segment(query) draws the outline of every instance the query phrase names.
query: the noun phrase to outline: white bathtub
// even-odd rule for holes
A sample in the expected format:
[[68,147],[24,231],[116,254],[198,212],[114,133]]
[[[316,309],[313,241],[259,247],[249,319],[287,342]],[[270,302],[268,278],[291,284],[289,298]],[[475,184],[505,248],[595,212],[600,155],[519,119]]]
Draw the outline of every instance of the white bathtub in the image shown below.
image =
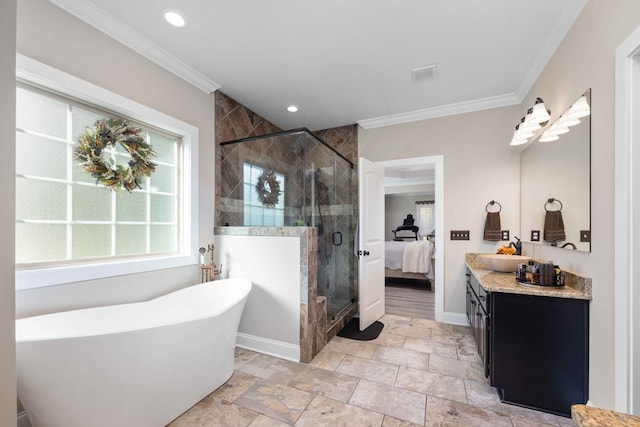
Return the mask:
[[20,319],[16,321],[16,336],[18,396],[24,405],[34,427],[113,426],[157,427],[164,426],[228,380],[233,373],[234,351],[239,323],[252,283],[243,279],[227,279],[192,286],[146,302],[85,309]]

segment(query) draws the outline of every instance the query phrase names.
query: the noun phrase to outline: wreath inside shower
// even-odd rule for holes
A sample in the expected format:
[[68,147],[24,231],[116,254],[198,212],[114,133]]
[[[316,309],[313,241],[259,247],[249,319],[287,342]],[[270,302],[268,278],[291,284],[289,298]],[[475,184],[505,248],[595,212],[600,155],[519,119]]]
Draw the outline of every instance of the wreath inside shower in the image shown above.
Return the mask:
[[269,208],[274,208],[278,201],[281,194],[280,183],[277,179],[275,172],[272,170],[265,170],[258,178],[257,183],[255,188],[259,199],[263,206]]

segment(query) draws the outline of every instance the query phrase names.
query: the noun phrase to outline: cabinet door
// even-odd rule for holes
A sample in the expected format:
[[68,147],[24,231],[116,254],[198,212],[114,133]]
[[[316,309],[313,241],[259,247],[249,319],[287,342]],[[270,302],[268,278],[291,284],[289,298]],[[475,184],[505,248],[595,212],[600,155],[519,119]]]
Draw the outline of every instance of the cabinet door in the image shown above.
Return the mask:
[[473,328],[474,323],[472,310],[472,306],[473,292],[469,283],[470,282],[467,282],[466,289],[466,312],[469,323]]

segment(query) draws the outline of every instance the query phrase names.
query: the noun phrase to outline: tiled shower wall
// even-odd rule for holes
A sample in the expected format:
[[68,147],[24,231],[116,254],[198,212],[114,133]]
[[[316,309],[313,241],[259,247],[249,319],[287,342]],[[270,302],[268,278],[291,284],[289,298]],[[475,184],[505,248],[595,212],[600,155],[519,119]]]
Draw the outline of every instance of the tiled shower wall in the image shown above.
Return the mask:
[[[255,164],[267,163],[272,170],[287,170],[287,165],[302,164],[302,152],[295,147],[302,145],[292,137],[290,141],[277,140],[270,138],[262,140],[259,144],[249,144],[228,145],[222,148],[219,143],[248,137],[259,136],[283,130],[245,107],[218,90],[216,94],[216,151],[215,155],[216,191],[215,199],[216,225],[243,225],[241,178],[242,169],[231,165],[241,165],[243,159],[259,159]],[[322,213],[326,220],[345,221],[344,214],[348,212],[352,214],[350,218],[352,227],[356,225],[358,199],[357,194],[357,125],[351,125],[313,132],[313,133],[355,165],[351,174],[351,206],[345,206],[341,199],[332,201]],[[285,211],[285,225],[293,225],[301,213],[293,207],[303,205],[300,192],[292,191],[289,185],[285,197],[294,199],[285,200],[285,205],[290,207]],[[323,336],[326,329],[315,331],[307,330],[320,320],[311,314],[318,311],[301,307],[301,312],[310,316],[301,326],[303,336],[315,333]],[[316,154],[307,152],[307,160],[317,165],[324,164],[326,155],[320,149]],[[331,329],[333,335],[349,318],[338,318]],[[357,266],[351,286],[353,296],[357,299]],[[353,232],[352,237],[341,249],[351,252],[354,245]],[[340,272],[350,267],[339,263],[335,266]],[[344,189],[345,177],[338,177],[338,185]],[[314,350],[322,348],[319,342],[313,345]],[[223,156],[233,161],[222,162]],[[327,304],[322,297],[318,304]],[[322,278],[323,274],[319,271],[318,278]],[[307,284],[318,287],[319,283]],[[296,180],[303,181],[300,175]],[[305,171],[299,170],[298,176]],[[311,205],[308,200],[305,205]]]

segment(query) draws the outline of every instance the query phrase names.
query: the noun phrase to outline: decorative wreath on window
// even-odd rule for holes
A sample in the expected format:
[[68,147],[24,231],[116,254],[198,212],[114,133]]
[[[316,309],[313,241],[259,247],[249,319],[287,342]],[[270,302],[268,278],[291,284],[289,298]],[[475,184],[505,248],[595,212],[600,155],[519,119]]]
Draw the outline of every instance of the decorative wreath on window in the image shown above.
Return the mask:
[[[157,155],[149,143],[140,135],[144,130],[133,126],[128,121],[114,117],[98,119],[93,126],[87,127],[85,131],[79,138],[74,147],[73,156],[75,160],[79,162],[85,172],[96,178],[96,184],[101,183],[111,190],[119,190],[123,188],[130,192],[137,188],[141,188],[141,182],[143,178],[148,177],[155,171],[156,164],[149,160]],[[116,164],[111,157],[106,162],[103,155],[105,149],[110,146],[115,147],[118,143],[132,156],[127,165]]]
[[258,198],[263,205],[268,208],[274,208],[278,201],[281,194],[280,183],[276,178],[275,172],[271,170],[266,170],[258,177],[258,181],[255,188],[258,195]]

